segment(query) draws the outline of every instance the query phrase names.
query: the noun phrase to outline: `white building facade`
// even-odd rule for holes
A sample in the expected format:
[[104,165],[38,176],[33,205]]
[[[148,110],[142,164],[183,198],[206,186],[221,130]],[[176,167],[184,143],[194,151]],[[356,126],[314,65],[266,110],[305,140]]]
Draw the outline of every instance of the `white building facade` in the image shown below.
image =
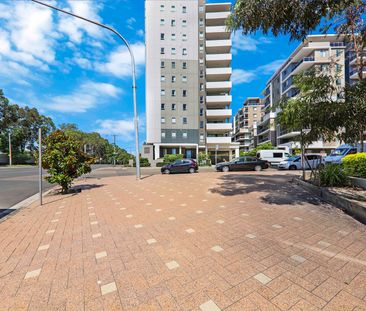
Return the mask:
[[154,160],[163,158],[165,154],[182,154],[187,158],[197,158],[199,152],[209,152],[213,158],[215,153],[228,159],[239,153],[238,144],[231,142],[232,124],[230,120],[232,116],[231,106],[231,58],[231,34],[226,30],[225,19],[230,15],[230,3],[206,4],[204,0],[145,0],[146,67],[146,122],[147,138],[143,149],[142,156]]

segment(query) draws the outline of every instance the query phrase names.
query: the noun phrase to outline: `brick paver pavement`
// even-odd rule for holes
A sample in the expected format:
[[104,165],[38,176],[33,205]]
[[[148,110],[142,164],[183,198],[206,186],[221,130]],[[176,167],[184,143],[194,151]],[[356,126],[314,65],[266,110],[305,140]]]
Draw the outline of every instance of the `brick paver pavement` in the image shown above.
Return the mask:
[[189,175],[150,176],[137,183],[132,176],[88,180],[81,183],[93,186],[75,195],[46,197],[46,205],[39,207],[34,205],[19,212],[0,223],[0,310],[197,310],[206,311],[229,310],[327,310],[366,310],[366,228],[330,205],[320,203],[309,194],[299,190],[288,182],[289,178],[282,175],[271,176],[267,173],[200,173]]

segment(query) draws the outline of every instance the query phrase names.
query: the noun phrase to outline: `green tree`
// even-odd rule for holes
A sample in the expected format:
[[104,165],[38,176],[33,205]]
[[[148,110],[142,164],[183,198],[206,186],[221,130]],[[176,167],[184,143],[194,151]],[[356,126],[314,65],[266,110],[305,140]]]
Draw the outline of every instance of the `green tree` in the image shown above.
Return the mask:
[[256,157],[258,151],[263,150],[268,150],[275,149],[271,142],[267,142],[262,144],[261,144],[247,152],[242,151],[240,152],[240,156],[251,156]]
[[91,164],[95,160],[82,151],[82,147],[79,141],[69,136],[62,131],[58,130],[47,137],[44,141],[44,148],[42,160],[42,167],[48,170],[49,176],[45,177],[47,181],[53,184],[56,183],[60,185],[62,189],[62,193],[67,193],[74,179],[78,178],[78,177],[91,171]]

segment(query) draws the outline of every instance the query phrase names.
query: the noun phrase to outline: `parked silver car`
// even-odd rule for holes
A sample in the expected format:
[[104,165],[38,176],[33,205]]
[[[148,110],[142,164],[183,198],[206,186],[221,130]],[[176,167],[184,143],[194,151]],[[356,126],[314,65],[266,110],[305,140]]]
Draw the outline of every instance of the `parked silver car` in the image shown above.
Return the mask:
[[[293,156],[283,161],[279,164],[278,168],[284,170],[298,170],[302,169],[302,165],[301,156]],[[306,154],[305,156],[307,160],[307,162],[305,159],[305,169],[310,169],[310,168],[314,169],[319,167],[320,165],[324,164],[324,160],[322,156],[318,154]]]

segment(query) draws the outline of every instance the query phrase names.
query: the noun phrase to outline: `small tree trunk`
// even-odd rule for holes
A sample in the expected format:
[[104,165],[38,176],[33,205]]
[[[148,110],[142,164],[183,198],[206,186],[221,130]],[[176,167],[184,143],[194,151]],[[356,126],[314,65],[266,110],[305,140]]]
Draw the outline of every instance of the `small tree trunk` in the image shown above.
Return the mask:
[[365,152],[364,147],[365,147],[364,143],[364,139],[363,138],[364,134],[363,131],[361,131],[360,136],[361,150],[361,152]]
[[305,170],[304,160],[305,154],[304,146],[303,131],[301,130],[300,136],[301,152],[301,157],[302,173],[302,178],[305,182],[306,177]]

